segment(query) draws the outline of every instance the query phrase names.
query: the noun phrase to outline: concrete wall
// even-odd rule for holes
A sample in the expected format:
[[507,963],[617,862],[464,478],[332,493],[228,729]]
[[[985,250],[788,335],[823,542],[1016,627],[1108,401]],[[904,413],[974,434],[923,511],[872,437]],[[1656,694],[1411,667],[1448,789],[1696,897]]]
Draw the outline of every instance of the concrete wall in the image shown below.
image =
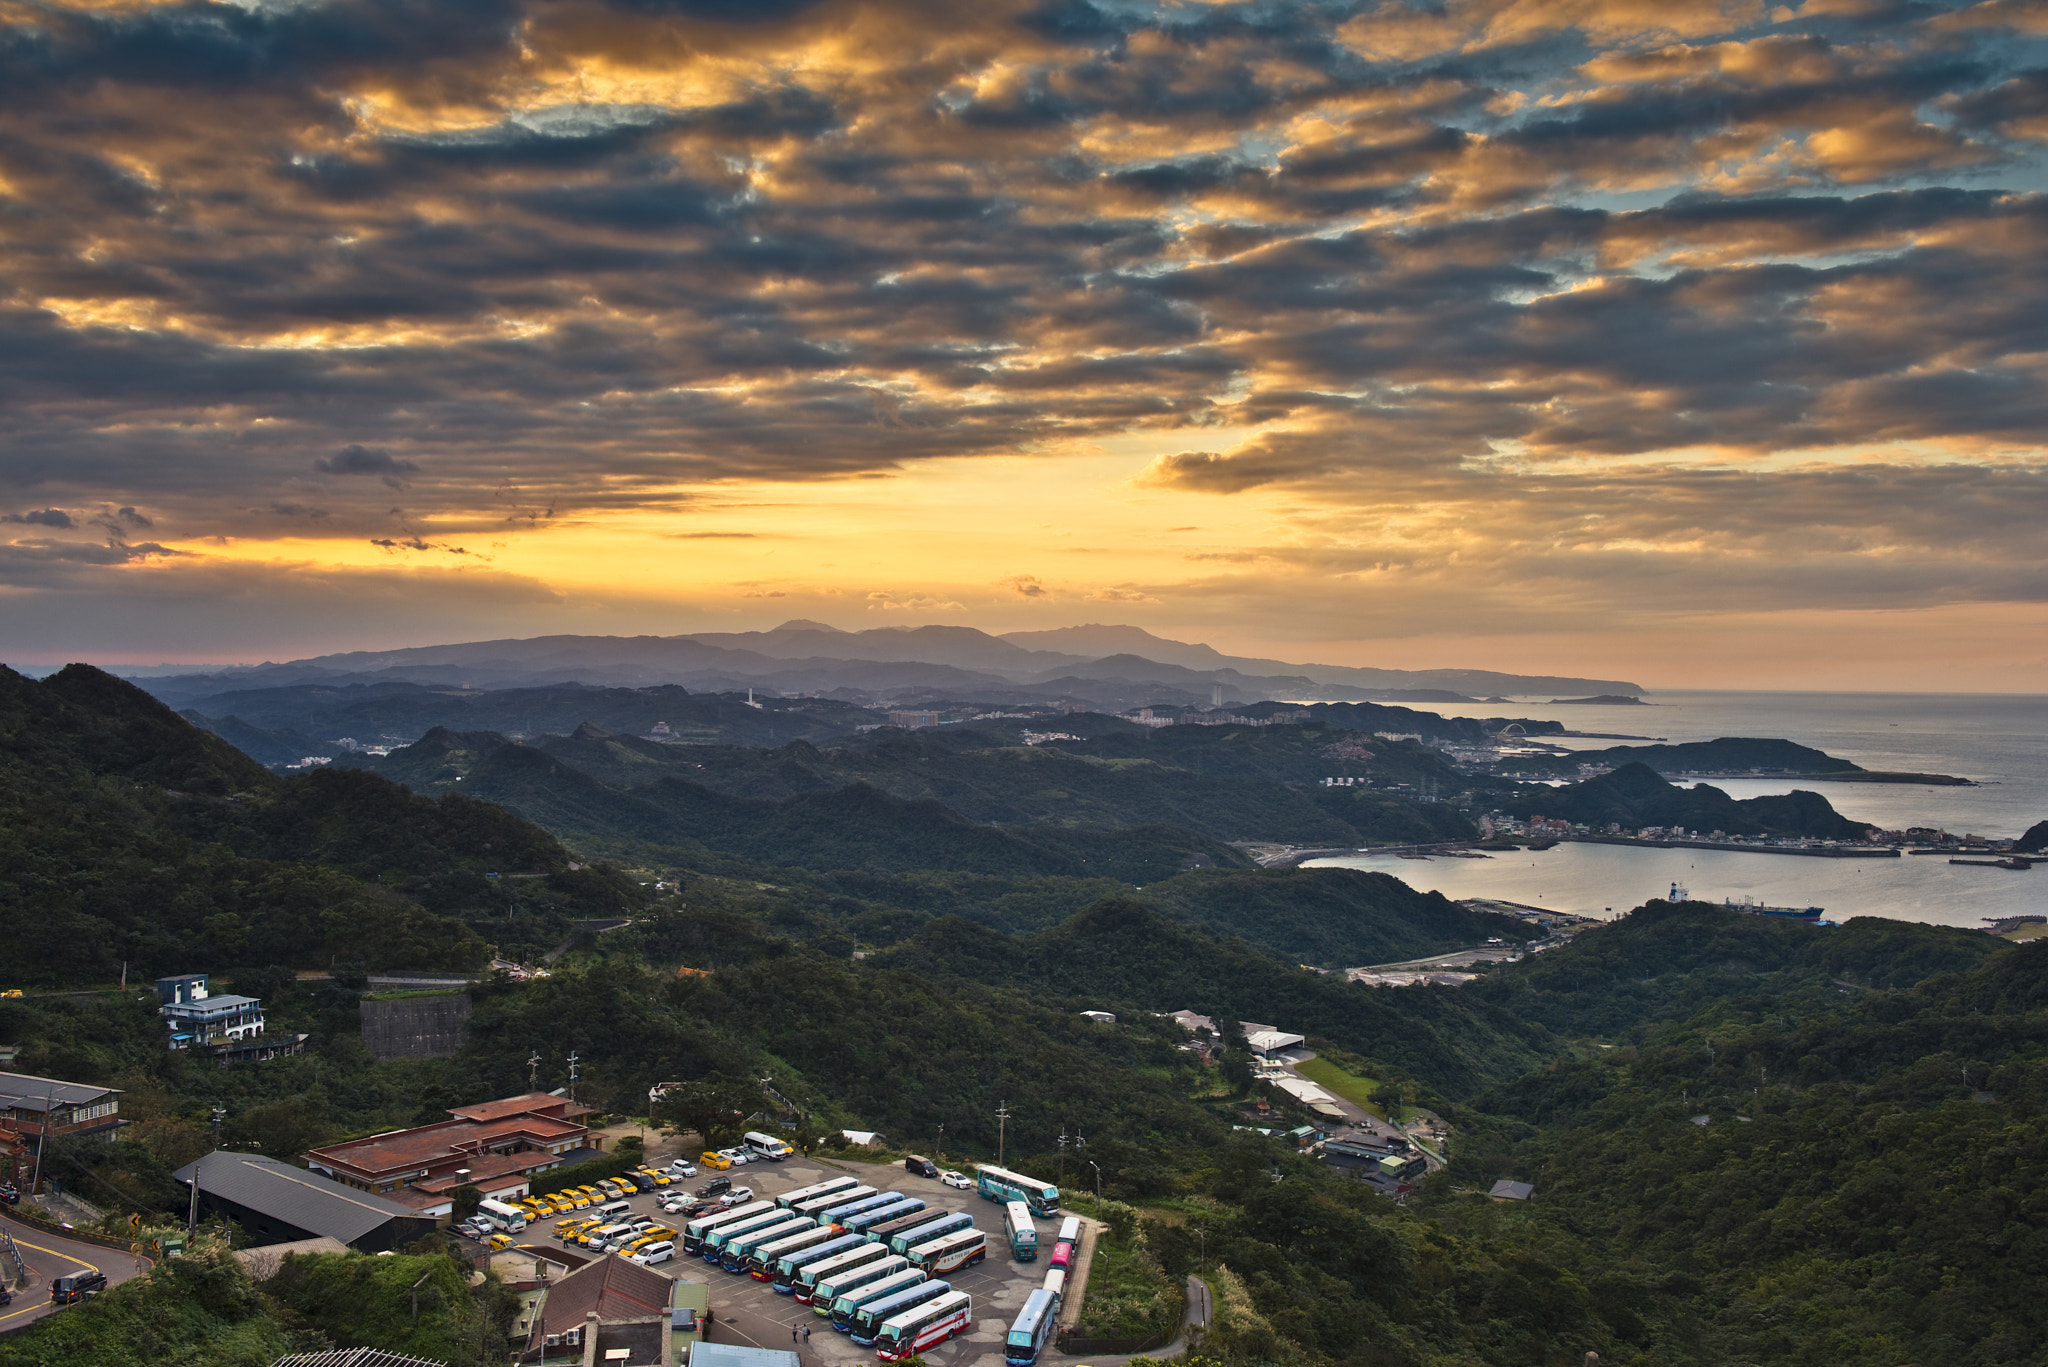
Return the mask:
[[473,1007],[467,992],[411,997],[384,1000],[364,1000],[359,1003],[364,1042],[377,1059],[452,1057],[466,1039],[466,1022]]

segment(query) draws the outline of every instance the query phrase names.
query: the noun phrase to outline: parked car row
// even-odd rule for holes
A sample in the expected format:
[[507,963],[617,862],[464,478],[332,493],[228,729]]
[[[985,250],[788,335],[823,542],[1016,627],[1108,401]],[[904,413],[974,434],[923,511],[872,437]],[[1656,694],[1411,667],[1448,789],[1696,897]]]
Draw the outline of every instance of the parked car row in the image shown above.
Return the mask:
[[583,1247],[598,1253],[615,1253],[642,1265],[653,1265],[673,1259],[678,1230],[660,1223],[651,1216],[635,1215],[606,1223],[600,1216],[560,1221],[554,1228],[555,1237],[565,1245]]
[[615,1177],[602,1179],[594,1183],[565,1188],[541,1195],[516,1198],[506,1203],[525,1212],[529,1220],[545,1219],[668,1186],[681,1178],[679,1173],[642,1166]]

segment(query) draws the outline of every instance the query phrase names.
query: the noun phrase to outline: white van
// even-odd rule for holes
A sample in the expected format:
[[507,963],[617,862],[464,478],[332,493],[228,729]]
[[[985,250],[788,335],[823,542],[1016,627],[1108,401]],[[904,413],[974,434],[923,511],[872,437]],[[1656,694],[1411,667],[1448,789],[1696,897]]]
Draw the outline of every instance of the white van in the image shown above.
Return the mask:
[[486,1221],[495,1229],[501,1232],[510,1233],[521,1231],[527,1227],[528,1222],[525,1212],[506,1203],[486,1198],[479,1204],[478,1216]]
[[750,1156],[774,1162],[781,1162],[792,1154],[793,1150],[779,1138],[762,1132],[748,1132],[743,1137],[743,1144]]
[[629,1255],[631,1261],[641,1265],[651,1265],[671,1260],[674,1256],[674,1241],[664,1240],[646,1246]]
[[597,1206],[593,1214],[609,1222],[618,1220],[631,1213],[630,1203],[625,1200],[615,1200]]

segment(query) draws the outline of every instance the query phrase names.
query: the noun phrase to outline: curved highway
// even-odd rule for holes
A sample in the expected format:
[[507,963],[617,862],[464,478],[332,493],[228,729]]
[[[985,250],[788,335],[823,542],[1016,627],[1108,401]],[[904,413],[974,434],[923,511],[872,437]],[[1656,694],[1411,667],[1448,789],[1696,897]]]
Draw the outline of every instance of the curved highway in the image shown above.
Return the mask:
[[[127,1252],[49,1234],[39,1227],[6,1217],[0,1225],[11,1238],[34,1275],[29,1288],[13,1292],[13,1303],[0,1308],[0,1333],[18,1329],[44,1316],[68,1308],[51,1304],[48,1287],[55,1277],[93,1269],[104,1274],[111,1286],[131,1279],[150,1265]],[[11,1283],[12,1267],[3,1267],[7,1282]]]

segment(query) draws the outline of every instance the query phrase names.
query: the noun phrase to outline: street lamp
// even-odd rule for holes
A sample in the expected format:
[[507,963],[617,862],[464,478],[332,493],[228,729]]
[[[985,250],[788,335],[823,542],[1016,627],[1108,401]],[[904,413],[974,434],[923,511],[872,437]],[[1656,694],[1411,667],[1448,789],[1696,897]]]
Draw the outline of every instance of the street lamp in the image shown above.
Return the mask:
[[1095,1170],[1095,1191],[1098,1219],[1100,1214],[1101,1195],[1100,1191],[1101,1177],[1101,1172],[1098,1164],[1092,1160],[1088,1160],[1088,1166]]

